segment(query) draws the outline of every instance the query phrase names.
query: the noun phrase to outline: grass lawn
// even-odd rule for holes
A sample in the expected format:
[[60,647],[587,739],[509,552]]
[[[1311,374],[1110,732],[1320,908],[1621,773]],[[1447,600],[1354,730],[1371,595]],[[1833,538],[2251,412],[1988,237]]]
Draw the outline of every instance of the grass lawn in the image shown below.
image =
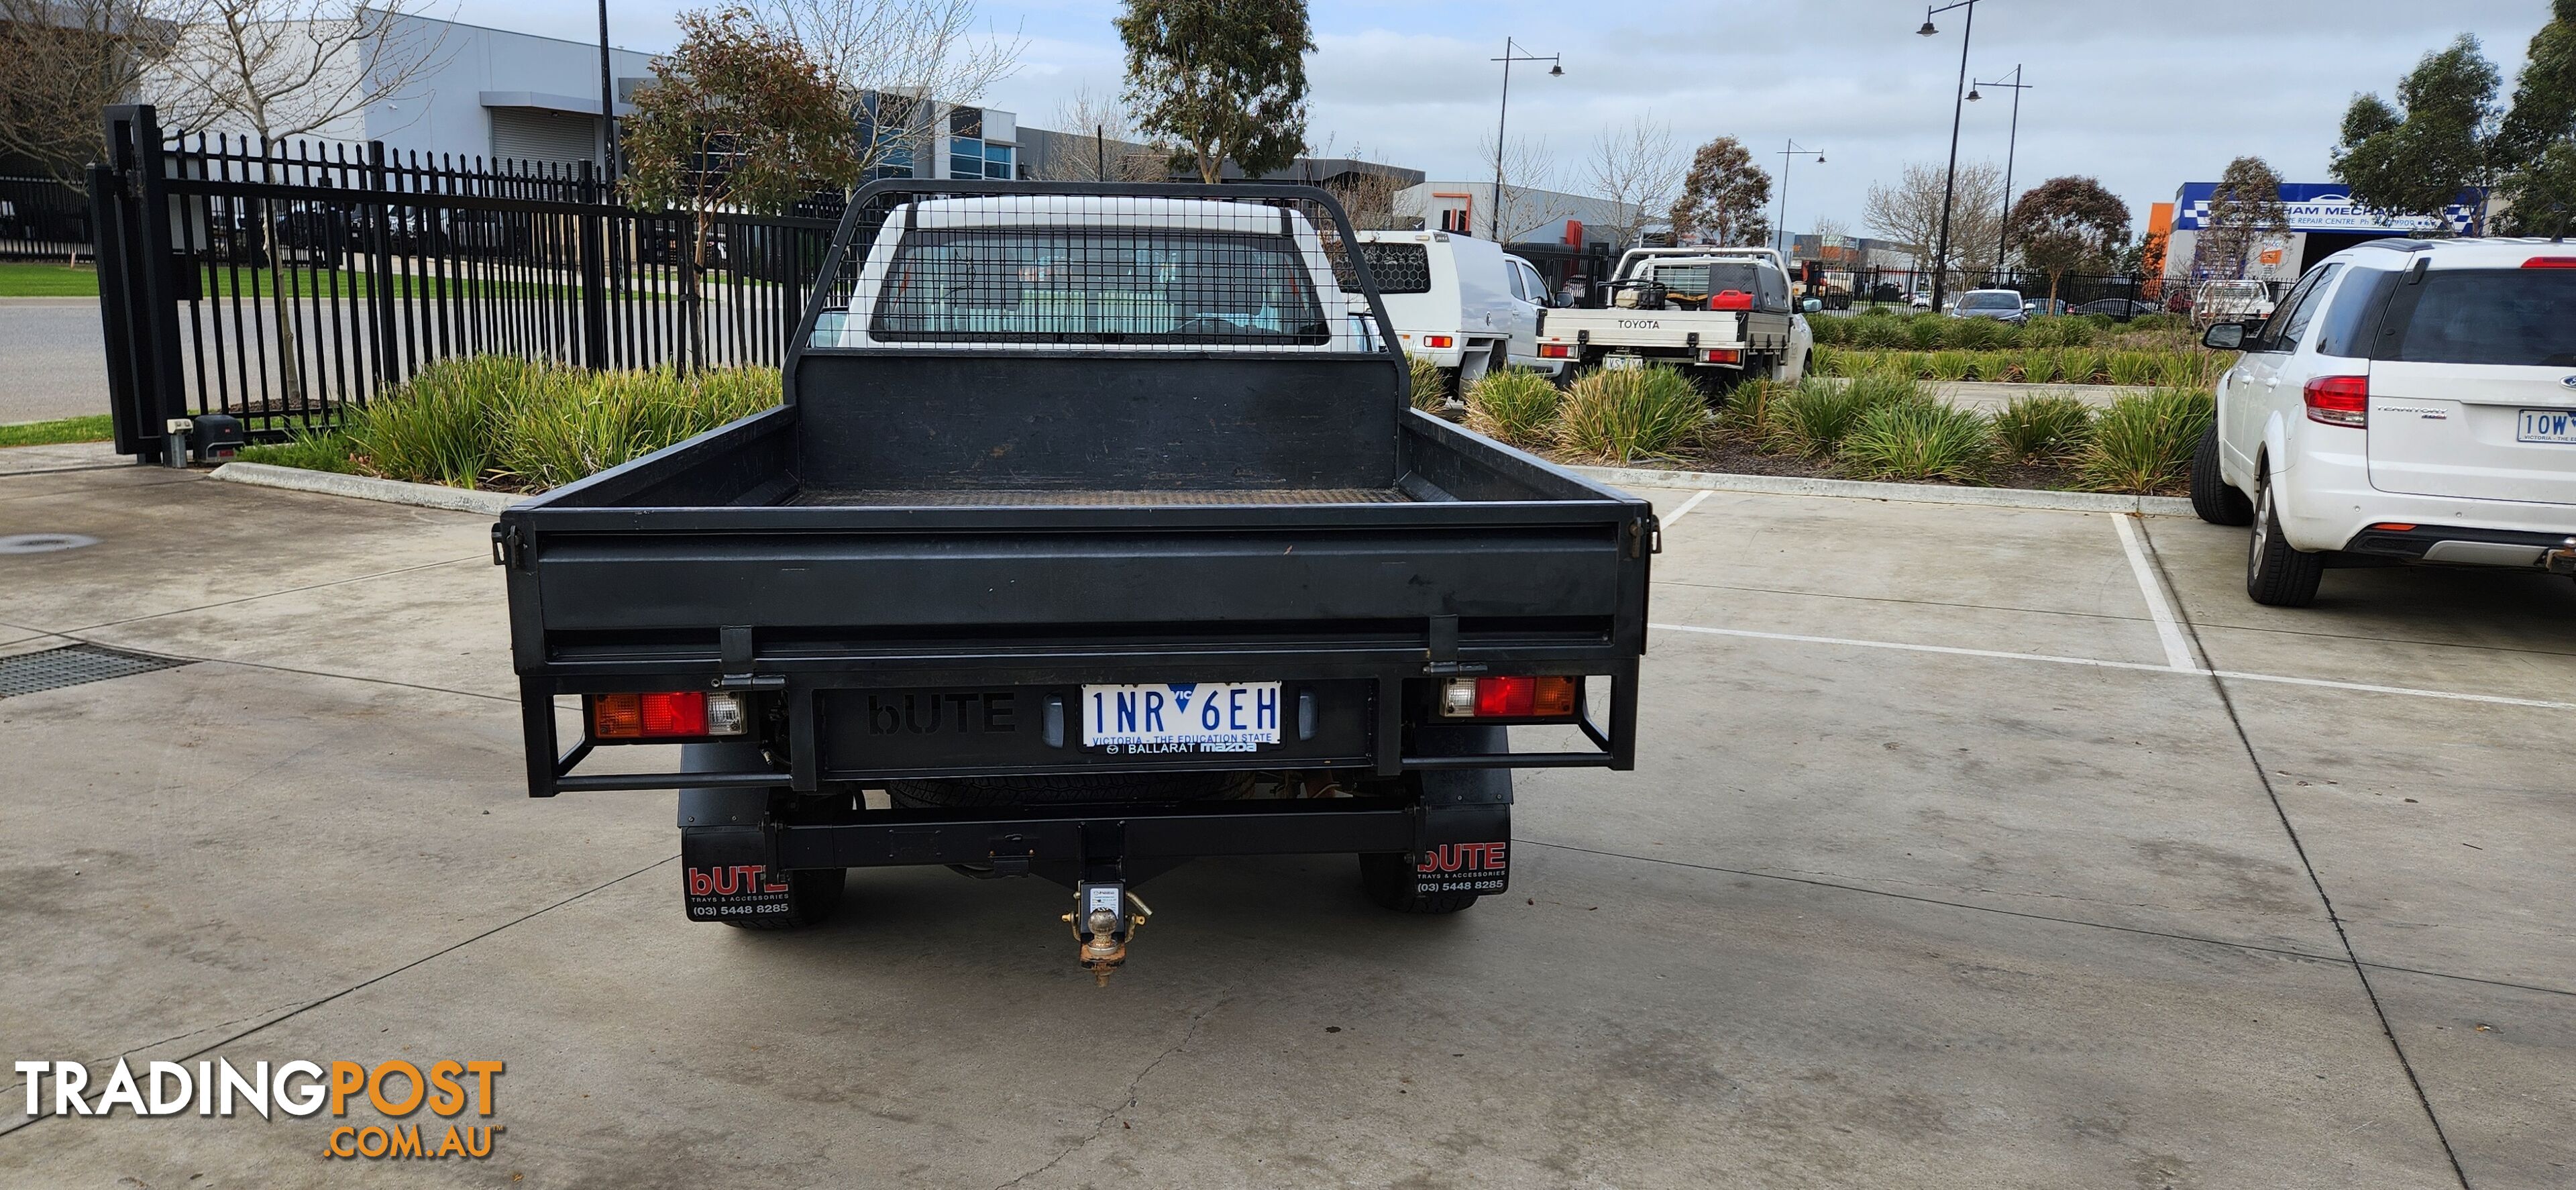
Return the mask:
[[0,261],[0,297],[97,297],[98,289],[95,269],[87,265],[68,267],[62,264],[38,261]]
[[110,415],[101,414],[46,421],[0,425],[0,447],[7,447],[103,441],[112,439],[113,433]]

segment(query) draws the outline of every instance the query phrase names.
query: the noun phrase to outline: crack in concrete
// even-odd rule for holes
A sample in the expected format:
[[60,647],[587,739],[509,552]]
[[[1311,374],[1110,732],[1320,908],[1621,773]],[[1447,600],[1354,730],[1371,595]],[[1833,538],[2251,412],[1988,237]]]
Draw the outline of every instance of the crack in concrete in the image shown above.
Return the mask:
[[1152,1059],[1130,1079],[1120,1100],[1100,1116],[1088,1134],[1060,1151],[1043,1164],[998,1185],[994,1190],[1007,1190],[1054,1167],[1067,1157],[1096,1140],[1106,1132],[1107,1124],[1137,1103],[1139,1087],[1162,1063],[1188,1045],[1204,1021],[1225,1006],[1229,999],[1221,996],[1218,1001],[1193,1017],[1182,1038]]

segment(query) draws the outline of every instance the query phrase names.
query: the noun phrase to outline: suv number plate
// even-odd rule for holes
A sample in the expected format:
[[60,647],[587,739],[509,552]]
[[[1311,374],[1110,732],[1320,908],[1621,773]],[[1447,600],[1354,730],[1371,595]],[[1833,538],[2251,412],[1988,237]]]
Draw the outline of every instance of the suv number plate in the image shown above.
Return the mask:
[[1153,683],[1126,685],[1085,685],[1082,691],[1082,741],[1085,746],[1104,746],[1116,751],[1159,752],[1254,752],[1261,745],[1281,742],[1281,682]]
[[2549,443],[2576,444],[2576,410],[2560,409],[2521,409],[2519,413],[2518,441],[2529,443]]

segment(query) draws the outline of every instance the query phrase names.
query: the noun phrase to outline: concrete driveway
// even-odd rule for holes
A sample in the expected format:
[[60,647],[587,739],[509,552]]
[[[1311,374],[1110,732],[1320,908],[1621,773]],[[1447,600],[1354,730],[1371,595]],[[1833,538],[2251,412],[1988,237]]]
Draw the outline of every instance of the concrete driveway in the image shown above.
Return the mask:
[[2561,1187],[2576,1175],[2576,943],[2567,902],[2576,820],[2562,756],[2576,701],[2576,583],[2412,570],[2331,573],[2314,610],[2257,609],[2237,588],[2242,534],[2181,520],[1825,498],[1653,492],[1667,515],[1639,772],[1523,774],[1513,892],[1452,919],[1403,919],[1371,909],[1342,857],[1193,864],[1145,888],[1159,915],[1106,991],[1072,966],[1056,886],[911,869],[856,873],[841,918],[805,936],[760,936],[682,921],[668,795],[523,796],[500,588],[479,517],[240,487],[54,453],[0,478],[0,526],[96,537],[86,549],[0,558],[0,653],[86,640],[197,660],[147,674],[1,699],[0,1030],[9,1059],[264,1060],[505,1059],[489,1159],[385,1162],[326,1158],[332,1118],[26,1119],[19,1080],[0,1087],[0,1180],[53,1186],[594,1185],[1681,1187]]

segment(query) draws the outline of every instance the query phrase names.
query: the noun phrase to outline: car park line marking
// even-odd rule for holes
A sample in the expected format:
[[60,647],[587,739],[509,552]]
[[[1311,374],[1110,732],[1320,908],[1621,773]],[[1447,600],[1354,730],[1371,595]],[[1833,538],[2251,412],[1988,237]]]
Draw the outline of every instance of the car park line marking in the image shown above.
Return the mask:
[[2149,564],[2130,514],[2112,514],[2110,518],[2119,537],[2130,568],[2144,598],[2170,665],[2178,671],[2195,666],[2195,658],[2183,634],[2160,581]]
[[1709,497],[1714,494],[1713,490],[1705,489],[1699,491],[1668,516],[1661,518],[1660,526],[1667,527],[1675,523]]
[[2576,710],[2576,702],[2569,702],[2372,684],[2237,671],[2212,670],[2195,665],[2171,665],[1909,643],[1865,640],[1654,622],[1652,629],[1694,634],[2043,663],[2280,684],[2554,710]]

